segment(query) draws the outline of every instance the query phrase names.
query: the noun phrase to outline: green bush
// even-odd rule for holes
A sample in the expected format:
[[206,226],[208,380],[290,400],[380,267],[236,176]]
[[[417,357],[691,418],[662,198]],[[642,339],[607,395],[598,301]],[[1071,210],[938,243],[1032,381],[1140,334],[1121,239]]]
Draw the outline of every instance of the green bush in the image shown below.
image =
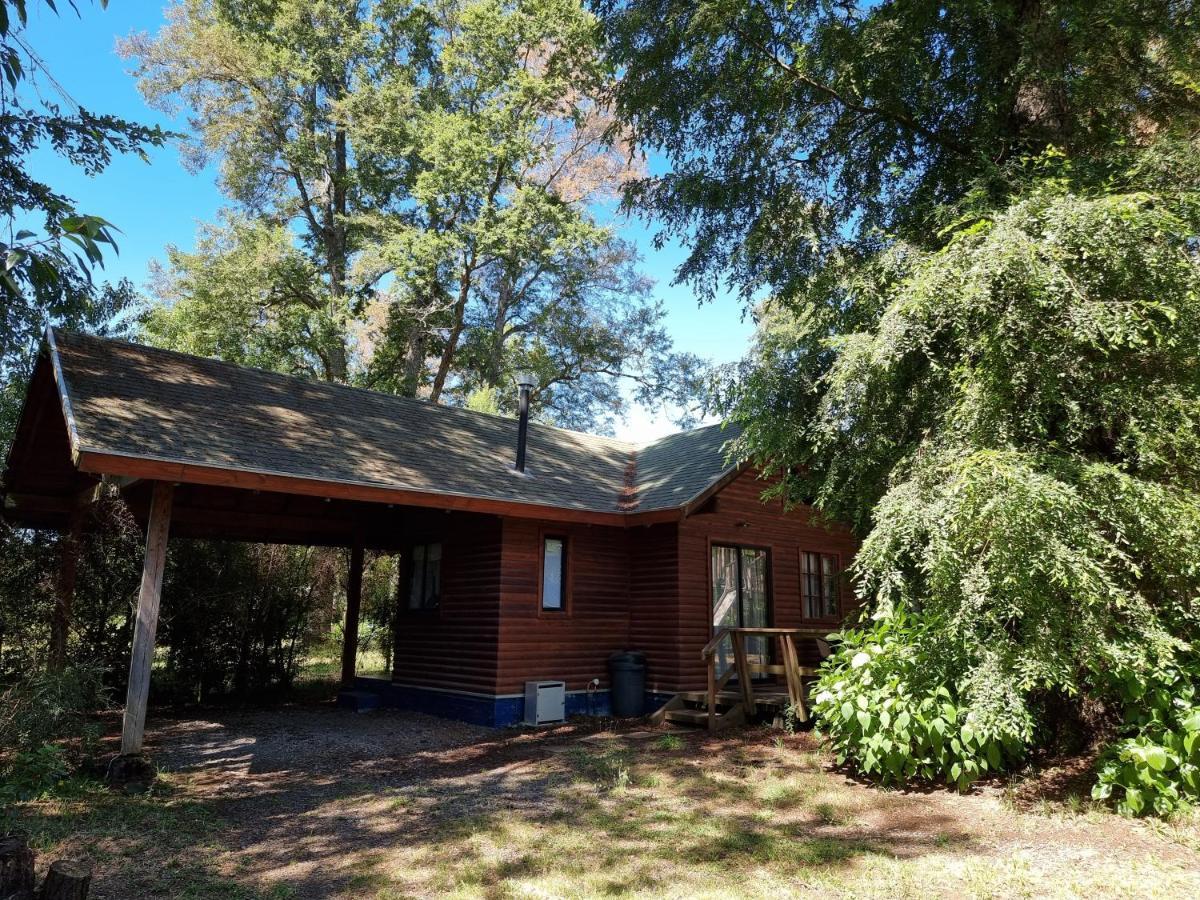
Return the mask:
[[1154,814],[1165,817],[1190,808],[1200,800],[1200,706],[1197,702],[1196,682],[1200,680],[1200,665],[1195,672],[1172,668],[1155,673],[1150,679],[1126,678],[1118,688],[1125,702],[1127,736],[1111,745],[1100,760],[1093,798],[1113,802],[1119,811],[1127,815]]
[[72,765],[68,760],[66,751],[61,745],[48,743],[32,750],[23,750],[13,753],[0,769],[0,801],[7,803],[36,799],[45,796],[69,778],[72,772]]
[[892,616],[840,633],[841,643],[823,665],[813,708],[840,764],[849,763],[864,774],[893,784],[913,780],[944,781],[961,790],[990,771],[998,771],[1022,755],[1025,735],[985,728],[947,678],[947,671],[938,655],[925,652],[922,638],[925,627],[898,610]]
[[37,798],[54,791],[82,765],[95,757],[100,731],[92,715],[106,705],[107,699],[101,681],[100,671],[94,667],[76,666],[59,673],[36,671],[6,686],[0,694],[0,801],[6,803]]
[[106,706],[108,701],[99,670],[93,666],[77,665],[58,673],[37,670],[5,686],[0,693],[0,748],[13,754],[38,752],[45,744],[65,740],[72,742],[75,753],[81,758],[91,754],[98,740],[99,730],[91,715]]

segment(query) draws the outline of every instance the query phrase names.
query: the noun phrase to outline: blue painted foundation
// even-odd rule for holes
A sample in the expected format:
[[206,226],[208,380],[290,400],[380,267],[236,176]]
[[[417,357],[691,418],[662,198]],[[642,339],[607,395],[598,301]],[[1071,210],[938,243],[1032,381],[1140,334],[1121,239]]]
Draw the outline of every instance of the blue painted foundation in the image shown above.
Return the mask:
[[[354,690],[343,692],[338,699],[339,706],[352,709],[374,708],[370,704],[362,706],[364,694],[378,699],[383,706],[414,711],[491,727],[503,727],[518,724],[524,721],[524,696],[493,696],[463,693],[397,684],[383,679],[356,678]],[[566,696],[566,713],[567,717],[585,715],[607,716],[611,714],[609,691],[605,689],[593,692],[590,697],[586,691],[568,692]],[[645,711],[650,714],[672,695],[647,692]]]

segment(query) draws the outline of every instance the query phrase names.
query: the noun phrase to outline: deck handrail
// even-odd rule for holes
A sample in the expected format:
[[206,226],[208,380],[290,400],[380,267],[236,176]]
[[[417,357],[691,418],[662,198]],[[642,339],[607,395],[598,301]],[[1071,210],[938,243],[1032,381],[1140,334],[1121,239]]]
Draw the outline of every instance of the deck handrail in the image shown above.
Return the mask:
[[783,636],[788,635],[794,637],[827,639],[832,632],[829,628],[806,627],[797,627],[789,628],[765,627],[722,627],[715,632],[712,639],[705,645],[700,654],[702,659],[706,659],[715,654],[720,644],[725,637],[735,633],[752,636]]
[[[756,703],[750,677],[751,669],[784,674],[790,702],[796,707],[801,721],[808,720],[802,679],[816,674],[815,670],[800,665],[795,640],[801,638],[824,639],[831,633],[826,629],[807,627],[788,628],[760,627],[720,627],[701,651],[701,659],[707,663],[707,715],[709,730],[715,730],[717,722],[717,696],[733,675],[737,674],[744,714],[750,717],[754,712]],[[747,636],[774,637],[780,641],[783,662],[782,673],[778,667],[751,666],[746,653],[745,640]],[[733,664],[721,677],[717,676],[716,651],[727,636],[730,640],[733,656]]]

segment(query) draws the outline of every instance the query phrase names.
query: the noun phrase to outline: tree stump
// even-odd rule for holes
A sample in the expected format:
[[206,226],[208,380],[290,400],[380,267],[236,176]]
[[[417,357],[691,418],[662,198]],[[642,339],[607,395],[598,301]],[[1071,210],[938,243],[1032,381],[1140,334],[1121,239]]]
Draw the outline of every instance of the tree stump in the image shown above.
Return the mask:
[[0,900],[32,900],[34,885],[34,865],[35,853],[29,848],[27,835],[14,833],[0,837]]
[[148,792],[156,777],[157,771],[150,759],[140,754],[119,754],[110,761],[106,776],[106,781],[110,788],[128,794]]
[[52,862],[40,892],[38,900],[86,900],[90,887],[91,867],[86,861],[80,860],[65,859]]

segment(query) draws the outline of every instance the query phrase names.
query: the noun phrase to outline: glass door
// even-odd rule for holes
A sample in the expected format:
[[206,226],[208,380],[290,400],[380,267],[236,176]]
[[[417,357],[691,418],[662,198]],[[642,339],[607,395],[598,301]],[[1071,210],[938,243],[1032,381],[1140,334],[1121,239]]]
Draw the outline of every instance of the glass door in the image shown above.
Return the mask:
[[[769,584],[769,553],[764,549],[713,544],[711,556],[712,588],[712,622],[714,630],[731,627],[767,627],[770,621]],[[750,663],[769,664],[770,639],[765,636],[745,637],[747,653]],[[727,638],[718,646],[717,661],[718,678],[734,664],[731,640]]]

